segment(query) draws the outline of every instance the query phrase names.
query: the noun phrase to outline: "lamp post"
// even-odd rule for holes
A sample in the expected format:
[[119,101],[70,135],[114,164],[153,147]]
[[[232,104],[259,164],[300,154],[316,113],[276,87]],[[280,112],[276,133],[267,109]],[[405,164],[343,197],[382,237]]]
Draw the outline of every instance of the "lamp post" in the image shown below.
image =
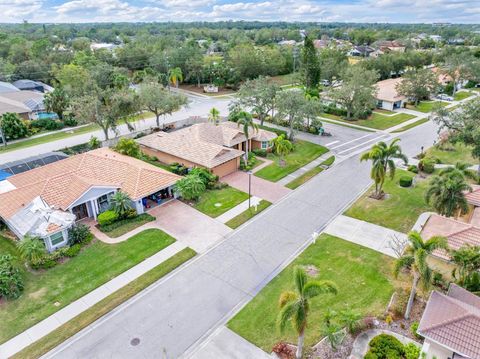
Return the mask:
[[248,172],[248,177],[249,181],[248,186],[248,207],[250,210],[251,204],[251,181],[252,171],[248,171],[247,174]]

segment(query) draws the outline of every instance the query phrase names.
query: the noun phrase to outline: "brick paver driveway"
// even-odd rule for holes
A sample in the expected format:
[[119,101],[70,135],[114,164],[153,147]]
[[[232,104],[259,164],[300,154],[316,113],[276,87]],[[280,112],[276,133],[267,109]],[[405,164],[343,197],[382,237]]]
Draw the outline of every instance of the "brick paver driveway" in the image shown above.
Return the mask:
[[[270,202],[275,203],[288,194],[291,190],[282,186],[282,185],[268,181],[252,175],[251,178],[251,194],[266,200]],[[221,178],[221,181],[229,184],[229,185],[242,191],[248,193],[248,173],[241,171],[237,171],[233,173]]]
[[151,209],[148,213],[156,217],[155,223],[158,227],[171,235],[178,240],[200,253],[204,252],[209,248],[225,237],[225,236],[233,230],[216,220],[207,216],[193,208],[177,200],[174,200],[161,206]]

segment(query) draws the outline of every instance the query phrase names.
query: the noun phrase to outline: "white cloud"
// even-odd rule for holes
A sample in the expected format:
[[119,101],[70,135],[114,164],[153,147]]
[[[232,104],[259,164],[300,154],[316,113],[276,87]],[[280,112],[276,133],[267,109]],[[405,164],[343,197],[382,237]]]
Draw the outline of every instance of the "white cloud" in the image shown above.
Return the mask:
[[43,0],[0,0],[0,19],[4,18],[16,21],[20,21],[28,17],[42,9],[43,4]]

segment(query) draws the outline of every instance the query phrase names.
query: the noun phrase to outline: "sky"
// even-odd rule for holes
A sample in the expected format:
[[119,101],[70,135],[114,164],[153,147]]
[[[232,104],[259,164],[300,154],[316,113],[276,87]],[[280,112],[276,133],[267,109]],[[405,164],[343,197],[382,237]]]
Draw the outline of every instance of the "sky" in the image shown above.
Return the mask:
[[21,22],[25,20],[32,22],[105,22],[180,21],[258,20],[263,21],[373,22],[420,23],[446,22],[459,23],[480,23],[480,0],[0,0],[0,22]]

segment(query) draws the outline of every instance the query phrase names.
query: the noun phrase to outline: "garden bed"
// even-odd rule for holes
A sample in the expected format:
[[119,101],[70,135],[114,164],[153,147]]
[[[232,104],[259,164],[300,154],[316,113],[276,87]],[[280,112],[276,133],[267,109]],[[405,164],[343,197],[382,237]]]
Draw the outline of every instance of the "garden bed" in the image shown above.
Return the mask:
[[128,218],[120,220],[108,225],[102,225],[104,226],[97,225],[97,228],[102,232],[106,234],[110,237],[115,238],[125,234],[147,223],[155,220],[156,218],[147,213],[143,213],[139,215],[132,218]]

